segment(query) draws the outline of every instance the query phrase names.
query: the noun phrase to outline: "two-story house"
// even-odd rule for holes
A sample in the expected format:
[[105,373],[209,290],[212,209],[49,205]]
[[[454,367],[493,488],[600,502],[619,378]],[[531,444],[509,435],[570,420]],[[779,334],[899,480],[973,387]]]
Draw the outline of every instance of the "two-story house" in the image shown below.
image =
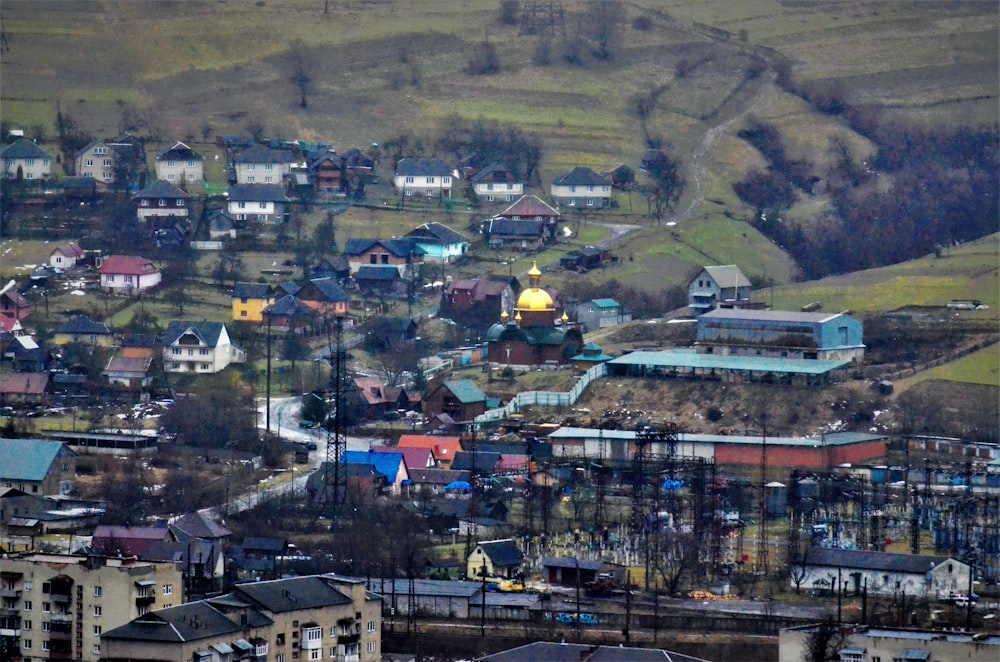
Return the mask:
[[105,141],[93,141],[76,153],[75,161],[75,171],[77,176],[91,178],[105,185],[111,185],[115,178],[115,152]]
[[419,196],[429,198],[451,198],[454,175],[452,169],[445,161],[438,159],[422,159],[404,158],[398,162],[396,169],[394,183],[397,190],[405,197]]
[[3,169],[3,177],[7,179],[24,180],[39,180],[50,176],[52,157],[34,142],[25,138],[21,138],[0,150],[0,159]]
[[36,439],[0,439],[0,488],[14,488],[26,493],[39,495],[54,494],[66,494],[72,491],[76,467],[76,453],[66,445],[60,442]]
[[101,289],[106,291],[130,294],[142,292],[153,288],[161,282],[161,272],[151,261],[143,257],[114,255],[104,259],[98,271]]
[[738,307],[741,302],[746,302],[750,300],[752,284],[737,265],[705,266],[690,282],[688,288],[688,301],[692,314],[697,316],[721,306]]
[[172,182],[202,182],[204,178],[204,157],[182,142],[177,142],[174,146],[159,153],[155,158],[155,173],[157,179]]
[[114,345],[114,335],[111,329],[102,322],[98,322],[86,315],[81,314],[73,317],[56,330],[52,341],[57,345],[64,345],[72,343],[78,343],[100,347],[109,347]]
[[224,324],[215,322],[192,323],[181,321],[172,321],[165,332],[163,340],[163,361],[165,371],[175,373],[194,373],[209,374],[219,372],[232,363],[244,363],[247,357],[244,350],[232,344],[227,328]]
[[509,168],[498,163],[494,163],[481,170],[470,179],[473,185],[474,193],[479,201],[485,203],[511,203],[523,194],[523,182],[511,172]]
[[163,180],[158,180],[144,189],[133,194],[132,198],[137,208],[137,218],[141,221],[145,221],[150,217],[176,217],[188,219],[191,196],[173,183]]
[[253,221],[267,223],[278,223],[284,221],[286,206],[289,201],[282,186],[278,184],[237,184],[229,186],[228,201],[228,213],[238,221]]
[[237,282],[234,287],[232,293],[232,320],[239,321],[262,322],[262,311],[268,306],[275,302],[275,297],[271,287],[266,283],[251,283]]
[[27,298],[18,292],[16,288],[16,280],[10,280],[0,291],[0,318],[4,318],[8,320],[19,321],[24,319],[31,313],[31,305]]
[[281,184],[290,172],[293,161],[291,150],[274,149],[258,143],[253,145],[239,153],[233,160],[233,166],[236,182],[240,184]]
[[571,207],[596,208],[605,208],[611,206],[611,181],[588,167],[576,166],[553,181],[551,188],[552,199],[559,205]]
[[337,193],[341,191],[342,173],[342,164],[340,155],[331,149],[312,156],[309,160],[307,166],[309,176],[317,193]]
[[346,317],[348,313],[349,295],[340,287],[335,278],[315,278],[304,284],[294,295],[300,301],[323,317]]
[[578,304],[576,308],[576,319],[584,328],[584,332],[591,332],[632,321],[631,313],[615,300],[608,298],[601,298]]
[[423,262],[424,252],[415,241],[409,238],[397,239],[349,239],[344,247],[343,254],[347,259],[350,266],[351,275],[355,275],[363,265],[388,265],[395,266],[400,276],[411,277],[418,273]]

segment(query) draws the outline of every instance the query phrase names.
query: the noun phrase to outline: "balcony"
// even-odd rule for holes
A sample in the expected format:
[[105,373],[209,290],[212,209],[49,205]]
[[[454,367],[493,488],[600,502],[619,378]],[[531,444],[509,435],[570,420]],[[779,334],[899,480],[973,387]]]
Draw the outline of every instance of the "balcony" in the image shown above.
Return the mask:
[[52,613],[49,617],[51,624],[68,624],[72,623],[73,615],[69,613]]
[[71,650],[50,650],[48,654],[48,659],[53,660],[73,660],[73,654]]
[[149,594],[137,596],[135,600],[137,607],[147,606],[155,602],[155,594],[152,592],[147,593]]
[[20,615],[20,608],[5,606],[0,608],[0,617],[15,617]]
[[52,593],[50,596],[53,603],[62,604],[69,604],[72,600],[72,596],[69,594],[64,594]]
[[61,631],[59,630],[51,630],[49,633],[49,641],[64,641],[69,642],[72,638],[72,632],[68,630]]
[[19,637],[21,632],[20,625],[12,628],[10,627],[0,626],[0,637]]
[[22,590],[18,589],[10,588],[6,587],[4,588],[0,588],[0,598],[12,598],[19,599],[22,594]]

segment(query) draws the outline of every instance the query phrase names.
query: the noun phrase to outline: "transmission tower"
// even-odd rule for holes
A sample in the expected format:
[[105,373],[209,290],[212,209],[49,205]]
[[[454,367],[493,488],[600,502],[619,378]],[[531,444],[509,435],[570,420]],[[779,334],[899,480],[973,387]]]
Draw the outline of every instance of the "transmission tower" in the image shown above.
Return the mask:
[[767,482],[767,448],[766,425],[762,423],[760,478],[759,528],[756,564],[756,571],[766,576],[768,572],[768,546],[769,542],[768,529],[768,514],[766,488]]
[[343,404],[344,355],[342,343],[342,330],[343,318],[338,316],[335,323],[335,347],[331,340],[328,329],[328,347],[331,364],[329,395],[333,410],[333,425],[327,424],[326,469],[324,476],[323,491],[324,501],[333,526],[340,512],[343,500],[346,495],[346,471],[342,469],[343,454],[345,443],[343,431]]
[[598,461],[594,468],[594,479],[596,484],[595,507],[595,531],[601,536],[605,524],[606,514],[605,510],[606,490],[606,446],[603,429],[598,430]]
[[563,7],[561,0],[525,0],[521,12],[519,35],[548,35],[565,34],[565,27]]

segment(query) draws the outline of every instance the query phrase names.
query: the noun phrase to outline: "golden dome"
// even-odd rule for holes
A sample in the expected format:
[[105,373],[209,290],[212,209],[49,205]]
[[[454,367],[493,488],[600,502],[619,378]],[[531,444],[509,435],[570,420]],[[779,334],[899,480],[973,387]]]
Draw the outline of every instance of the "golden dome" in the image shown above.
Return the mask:
[[515,319],[516,322],[520,322],[522,319],[520,312],[517,312],[514,319]]
[[515,308],[519,310],[530,311],[554,311],[554,304],[550,295],[544,290],[539,287],[541,272],[537,266],[537,261],[528,273],[530,281],[530,286],[519,295]]
[[501,312],[501,316],[500,316],[502,321],[506,322],[509,316],[507,312],[505,310]]
[[561,317],[561,320],[564,324],[569,322],[569,318],[566,312],[564,311]]

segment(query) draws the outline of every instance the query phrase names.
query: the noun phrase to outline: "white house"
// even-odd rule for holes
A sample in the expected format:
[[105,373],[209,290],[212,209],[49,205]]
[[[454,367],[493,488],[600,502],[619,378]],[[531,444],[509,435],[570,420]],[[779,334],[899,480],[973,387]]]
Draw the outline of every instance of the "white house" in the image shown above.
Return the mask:
[[74,243],[55,248],[49,255],[49,263],[51,267],[61,269],[70,269],[76,266],[83,257],[84,253],[80,246]]
[[243,151],[233,159],[233,163],[237,184],[279,184],[283,182],[285,176],[290,173],[293,160],[291,151],[285,150],[272,149],[262,144],[254,144]]
[[157,179],[175,183],[180,181],[193,182],[200,182],[204,180],[203,156],[198,153],[182,142],[178,142],[173,146],[157,155],[155,167]]
[[231,217],[238,221],[252,221],[270,223],[280,222],[284,219],[285,207],[289,201],[281,185],[277,184],[237,184],[229,186],[227,211]]
[[178,373],[199,373],[208,374],[220,372],[231,363],[242,363],[246,361],[246,352],[232,344],[227,328],[224,324],[215,322],[192,323],[180,321],[172,321],[165,332],[163,342],[163,356],[164,368],[167,372]]
[[749,301],[752,287],[751,283],[737,265],[705,266],[690,282],[688,288],[688,296],[689,306],[693,315],[699,315],[723,304],[736,305],[740,302]]
[[152,262],[142,257],[114,255],[103,260],[99,270],[100,284],[101,289],[106,291],[130,294],[144,291],[153,288],[161,282],[161,272]]
[[51,174],[51,156],[31,140],[22,138],[0,150],[0,160],[3,166],[3,176],[7,179],[22,179],[26,180],[41,179],[47,177]]
[[568,172],[555,179],[552,184],[551,189],[552,198],[557,204],[572,207],[599,208],[611,207],[611,181],[588,167],[576,166]]
[[860,595],[866,586],[870,595],[902,595],[940,599],[968,590],[970,569],[968,564],[949,557],[813,547],[808,552],[803,562],[792,574],[792,579],[799,579],[801,588],[838,591],[842,587],[849,595]]
[[511,203],[523,195],[524,189],[523,182],[512,174],[509,169],[500,164],[492,164],[480,171],[470,179],[473,185],[475,194],[480,201],[488,203],[497,202]]
[[454,176],[452,170],[445,161],[438,159],[419,159],[403,158],[397,165],[394,181],[395,186],[405,197],[420,196],[430,198],[443,197],[452,198],[451,194]]

